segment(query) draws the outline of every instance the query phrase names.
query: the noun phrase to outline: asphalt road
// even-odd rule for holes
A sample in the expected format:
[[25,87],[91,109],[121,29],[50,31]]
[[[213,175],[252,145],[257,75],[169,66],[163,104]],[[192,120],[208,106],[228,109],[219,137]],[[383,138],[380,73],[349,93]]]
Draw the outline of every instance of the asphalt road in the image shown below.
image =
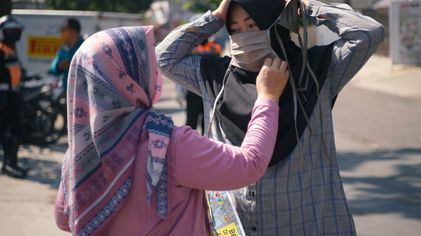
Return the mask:
[[[334,109],[334,117],[335,131],[339,162],[346,192],[354,217],[359,235],[367,236],[376,235],[388,235],[392,236],[419,235],[421,226],[421,99],[397,97],[355,87],[349,86],[340,94]],[[22,160],[32,167],[28,180],[17,180],[0,174],[0,235],[69,235],[59,231],[55,226],[53,219],[53,205],[60,177],[60,166],[66,146],[66,138],[61,143],[48,149],[41,149],[31,146],[22,148],[20,153]],[[157,109],[173,116],[176,124],[181,126],[186,121],[183,109],[174,101],[175,93],[174,85],[167,82],[163,92],[164,96],[158,105]]]
[[346,193],[353,213],[359,235],[419,235],[421,227],[421,99],[399,97],[353,87],[348,87],[340,94],[334,109],[334,122],[338,157]]

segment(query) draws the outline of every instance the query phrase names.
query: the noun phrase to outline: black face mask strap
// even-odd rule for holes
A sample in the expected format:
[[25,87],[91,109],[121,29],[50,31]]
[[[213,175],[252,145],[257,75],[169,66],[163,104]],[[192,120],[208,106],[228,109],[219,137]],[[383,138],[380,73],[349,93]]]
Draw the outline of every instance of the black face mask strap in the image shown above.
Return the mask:
[[[331,159],[329,154],[327,150],[329,150],[328,149],[324,132],[323,133],[324,128],[323,119],[323,112],[321,104],[321,102],[320,101],[318,106],[319,110],[320,117],[321,135],[321,140],[324,152],[325,155],[330,165],[331,161]],[[320,95],[320,87],[317,78],[308,62],[307,64],[307,68],[311,76],[315,82],[317,91],[317,96],[319,99]]]
[[[306,67],[308,71],[316,86],[317,93],[317,97],[320,98],[320,85],[315,74],[310,65],[308,61],[308,55],[307,51],[308,43],[308,33],[307,29],[308,25],[307,21],[305,17],[305,9],[301,0],[300,3],[300,12],[302,17],[303,27],[303,33],[304,39],[303,41],[300,33],[298,33],[299,42],[301,49],[303,61],[301,66],[299,78],[299,84],[301,84]],[[310,119],[307,113],[297,92],[298,91],[294,82],[294,78],[293,73],[290,73],[290,77],[289,82],[291,86],[293,92],[294,112],[294,119],[297,143],[299,142],[297,123],[297,105],[299,106],[307,123],[310,134],[313,134],[313,130],[311,126]],[[319,109],[321,128],[321,140],[325,156],[330,164],[331,160],[330,155],[329,155],[325,136],[323,132],[323,114],[322,109],[320,101],[318,105]],[[283,53],[286,61],[288,62],[288,55],[287,54],[286,49],[277,27],[275,25],[275,35]],[[289,70],[292,71],[291,67],[288,63]],[[308,75],[306,79],[306,84],[308,84]]]
[[305,16],[304,6],[302,2],[303,1],[299,1],[300,5],[300,13],[302,17],[303,31],[304,41],[302,38],[300,33],[298,31],[298,37],[300,45],[303,61],[301,67],[300,76],[298,82],[298,84],[301,84],[304,76],[306,65],[308,61],[308,56],[307,52],[308,44],[308,39],[307,22]]
[[[289,83],[291,87],[293,92],[294,112],[294,120],[295,130],[297,142],[299,142],[298,130],[297,126],[298,106],[299,106],[306,120],[306,121],[311,134],[312,133],[312,129],[310,124],[309,122],[309,118],[298,95],[293,73],[289,73],[290,75]],[[275,35],[283,53],[286,61],[288,62],[288,57],[285,46],[282,39],[281,40],[280,34],[277,27],[275,27]],[[292,71],[290,64],[291,63],[288,63],[289,70]]]
[[231,71],[231,64],[230,64],[224,76],[223,81],[222,87],[214,102],[212,111],[207,131],[208,132],[204,135],[210,138],[212,134],[212,126],[215,119],[217,106],[218,102],[222,96],[225,89],[225,86],[228,79],[229,75]]
[[[308,68],[307,69],[316,86],[317,94],[317,98],[321,97],[320,96],[320,92],[321,90],[319,82],[317,78],[308,61],[308,55],[307,51],[308,43],[308,24],[305,13],[305,7],[302,1],[298,1],[300,2],[300,13],[302,17],[303,29],[304,43],[303,41],[300,34],[299,33],[299,38],[300,44],[303,54],[303,65]],[[323,131],[324,130],[323,119],[323,112],[320,100],[318,105],[320,118],[321,132],[321,140],[323,148],[324,153],[329,163],[331,162],[331,159],[329,154],[327,145],[325,135]]]

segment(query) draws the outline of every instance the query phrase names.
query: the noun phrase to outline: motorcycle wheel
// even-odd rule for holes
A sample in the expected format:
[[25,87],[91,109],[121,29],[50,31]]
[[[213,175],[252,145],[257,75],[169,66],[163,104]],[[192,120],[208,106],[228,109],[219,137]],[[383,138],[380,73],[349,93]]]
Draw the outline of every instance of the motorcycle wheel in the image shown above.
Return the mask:
[[37,101],[37,104],[32,104],[30,109],[32,114],[31,119],[26,122],[27,129],[25,140],[28,144],[29,143],[40,146],[44,146],[56,143],[60,138],[61,136],[65,134],[67,129],[66,118],[65,114],[59,108],[59,104],[53,101],[47,99],[42,101],[42,99]]

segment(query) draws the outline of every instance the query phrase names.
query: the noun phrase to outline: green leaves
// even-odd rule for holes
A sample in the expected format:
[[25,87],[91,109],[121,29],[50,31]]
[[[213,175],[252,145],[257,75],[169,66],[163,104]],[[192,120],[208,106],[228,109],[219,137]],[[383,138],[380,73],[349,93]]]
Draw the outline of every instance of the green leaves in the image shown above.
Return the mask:
[[144,11],[148,9],[153,0],[118,0],[120,1],[112,0],[47,0],[47,4],[51,9],[64,10],[80,10],[101,11],[120,12],[135,13],[139,13]]
[[221,1],[222,0],[188,0],[184,3],[183,7],[184,9],[199,12],[204,12],[210,10],[216,9],[219,5]]
[[1,0],[0,3],[0,17],[4,15],[7,15],[11,13],[12,3],[12,1],[10,0]]

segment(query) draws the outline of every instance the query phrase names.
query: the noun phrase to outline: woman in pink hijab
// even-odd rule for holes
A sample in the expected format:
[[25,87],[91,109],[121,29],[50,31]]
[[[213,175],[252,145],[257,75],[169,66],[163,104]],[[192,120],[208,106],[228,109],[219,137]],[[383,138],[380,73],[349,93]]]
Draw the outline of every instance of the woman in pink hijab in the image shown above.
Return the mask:
[[152,27],[125,27],[100,32],[87,39],[72,60],[69,74],[68,99],[69,148],[63,161],[62,178],[55,207],[55,217],[58,227],[75,235],[208,235],[207,212],[204,190],[226,190],[240,188],[258,180],[265,172],[273,152],[278,126],[278,99],[284,89],[288,76],[287,65],[279,59],[268,59],[257,80],[257,98],[246,137],[240,148],[207,139],[188,127],[174,127],[171,118],[154,112],[152,105],[159,99],[162,88],[162,79],[158,70],[154,51]]

